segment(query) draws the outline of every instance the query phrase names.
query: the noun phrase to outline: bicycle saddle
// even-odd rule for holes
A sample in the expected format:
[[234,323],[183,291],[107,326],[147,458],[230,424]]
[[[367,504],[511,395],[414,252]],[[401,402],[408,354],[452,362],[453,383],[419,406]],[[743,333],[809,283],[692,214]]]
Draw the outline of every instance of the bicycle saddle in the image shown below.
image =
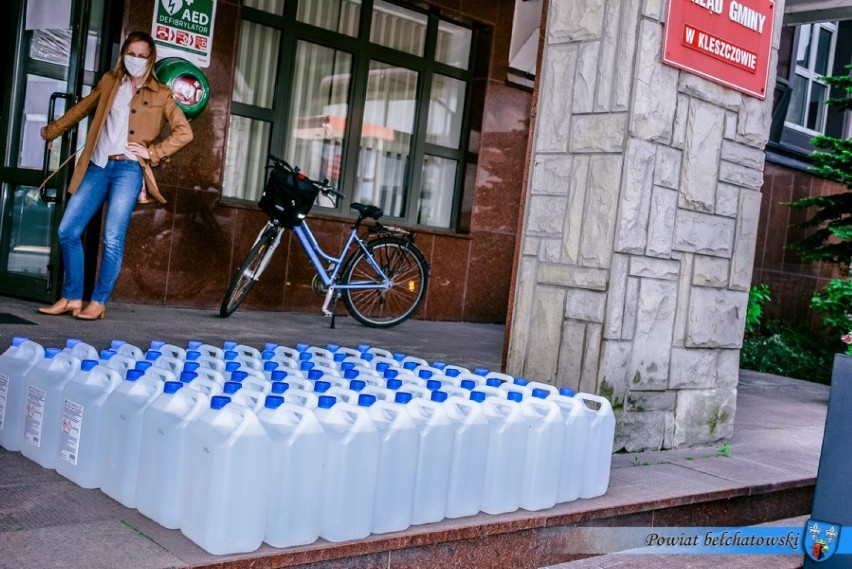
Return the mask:
[[358,203],[351,204],[351,208],[357,211],[364,217],[368,217],[377,220],[383,215],[383,211],[381,208],[371,205],[366,205]]

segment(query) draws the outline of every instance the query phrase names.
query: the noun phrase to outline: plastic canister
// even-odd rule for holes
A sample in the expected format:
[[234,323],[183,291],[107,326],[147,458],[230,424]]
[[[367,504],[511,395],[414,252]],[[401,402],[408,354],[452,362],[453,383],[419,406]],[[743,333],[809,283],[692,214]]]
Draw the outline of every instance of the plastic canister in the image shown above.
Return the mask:
[[552,395],[558,395],[560,390],[556,386],[540,382],[534,381],[529,381],[524,385],[531,390],[536,389],[540,389],[547,390]]
[[219,358],[207,355],[202,355],[197,358],[194,361],[198,363],[201,368],[207,368],[215,370],[223,374],[225,370],[225,361]]
[[137,360],[131,357],[116,353],[102,363],[107,367],[114,369],[119,372],[120,375],[124,376],[128,370],[133,369],[137,362]]
[[321,525],[320,536],[329,541],[334,542],[365,538],[371,533],[372,518],[381,445],[378,431],[370,416],[367,408],[336,401],[333,397],[323,396],[315,412],[327,436],[327,443],[322,488]]
[[245,406],[257,414],[263,407],[266,396],[265,392],[247,386],[239,390],[231,396],[233,403]]
[[561,450],[564,446],[565,427],[560,410],[555,402],[535,397],[525,398],[519,405],[526,418],[528,426],[526,450],[523,468],[523,479],[520,502],[520,507],[530,511],[536,511],[553,507],[556,504],[562,456]]
[[102,479],[100,471],[105,402],[111,393],[123,380],[117,371],[97,364],[97,360],[82,360],[80,369],[66,385],[62,393],[63,401],[56,466],[57,472],[84,488],[98,488]]
[[[178,379],[179,373],[165,367],[160,367],[153,365],[144,369],[145,376],[162,382],[169,381],[175,381]],[[137,363],[137,368],[139,368],[139,363]]]
[[154,356],[155,352],[149,351],[145,358],[152,361],[154,367],[162,368],[173,372],[174,373],[180,373],[184,365],[184,360],[167,354],[161,354],[158,356]]
[[99,353],[97,349],[77,338],[68,338],[66,341],[66,347],[63,351],[72,355],[73,355],[82,361],[83,359],[97,360],[99,357]]
[[100,487],[103,492],[128,508],[136,508],[137,479],[140,461],[140,451],[143,417],[145,410],[162,393],[164,383],[148,376],[143,376],[142,372],[132,370],[127,373],[125,381],[121,382],[105,401],[100,470],[101,472]]
[[560,408],[565,429],[564,443],[561,452],[561,462],[560,475],[557,492],[557,503],[563,503],[575,500],[579,497],[586,463],[588,459],[586,450],[589,436],[589,425],[591,414],[586,413],[586,407],[579,399],[562,395],[547,397]]
[[[268,494],[268,509],[264,541],[274,547],[286,547],[312,543],[319,537],[321,525],[322,483],[326,446],[326,437],[323,429],[312,410],[285,402],[285,397],[268,395],[257,417],[270,436],[270,482]],[[310,482],[310,489],[305,488],[306,482]]]
[[136,493],[136,507],[143,514],[166,528],[175,529],[180,528],[182,496],[185,491],[187,466],[185,454],[187,429],[209,406],[209,398],[199,391],[187,389],[179,382],[166,382],[162,392],[143,413],[141,440],[139,450],[140,459]]
[[80,368],[80,360],[69,353],[64,353],[58,348],[46,348],[45,358],[36,364],[26,376],[23,429],[20,446],[22,454],[45,468],[54,469],[59,438],[61,403],[62,390],[67,383]]
[[184,491],[181,532],[211,554],[218,555],[253,551],[261,545],[265,531],[267,508],[269,438],[254,412],[243,406],[233,403],[226,396],[214,396],[208,409],[188,427],[186,443],[187,482]]
[[292,389],[287,395],[287,401],[296,405],[312,409],[318,408],[318,398],[317,394],[306,390]]
[[372,533],[385,533],[404,530],[411,525],[411,520],[419,451],[420,435],[405,404],[379,400],[369,407],[369,413],[379,432],[381,441],[381,447],[372,522]]
[[586,453],[586,460],[580,490],[580,498],[591,498],[601,496],[606,492],[609,483],[615,427],[615,417],[609,400],[603,397],[586,393],[579,393],[574,396],[584,404],[586,414],[590,417]]
[[193,351],[199,352],[203,357],[205,356],[214,359],[222,360],[224,356],[224,351],[222,348],[208,344],[201,344],[193,347]]
[[36,364],[44,359],[45,352],[43,347],[39,344],[22,337],[13,337],[8,348],[0,357],[0,445],[10,451],[18,451],[21,447],[21,434],[23,430],[24,417],[26,413],[26,375],[33,369]]
[[480,403],[456,397],[451,397],[442,404],[454,428],[454,440],[450,465],[449,485],[447,495],[446,518],[456,518],[478,514],[480,510],[489,438],[489,425]]
[[230,350],[237,352],[239,356],[247,356],[261,361],[261,353],[258,349],[251,346],[246,345],[242,344],[238,344],[232,347],[229,347]]
[[186,350],[178,346],[159,340],[152,340],[150,344],[150,350],[154,350],[160,352],[161,354],[181,360],[185,360],[186,356]]
[[223,374],[219,371],[209,368],[199,367],[194,370],[198,378],[203,379],[207,379],[213,381],[221,386],[225,383],[225,379]]
[[111,343],[111,349],[115,350],[118,355],[130,358],[136,361],[144,359],[144,352],[138,347],[121,340],[113,340]]
[[481,405],[489,424],[489,442],[487,448],[485,474],[482,486],[482,499],[481,510],[490,514],[498,514],[512,512],[519,508],[523,481],[523,463],[526,451],[528,423],[519,404],[514,402],[489,396]]
[[425,399],[415,398],[405,405],[414,422],[420,437],[419,453],[416,461],[417,465],[411,523],[420,524],[440,521],[445,518],[454,438],[453,426],[442,404]]

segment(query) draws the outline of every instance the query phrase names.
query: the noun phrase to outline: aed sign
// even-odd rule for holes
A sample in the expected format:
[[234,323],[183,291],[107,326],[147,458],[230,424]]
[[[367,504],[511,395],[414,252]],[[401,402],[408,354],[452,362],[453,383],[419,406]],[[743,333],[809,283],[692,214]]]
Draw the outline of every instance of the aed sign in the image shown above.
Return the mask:
[[775,12],[775,0],[670,0],[666,23],[662,61],[668,64],[761,99],[766,99]]
[[158,57],[181,57],[200,67],[209,67],[216,7],[216,0],[156,0],[151,34],[158,47]]

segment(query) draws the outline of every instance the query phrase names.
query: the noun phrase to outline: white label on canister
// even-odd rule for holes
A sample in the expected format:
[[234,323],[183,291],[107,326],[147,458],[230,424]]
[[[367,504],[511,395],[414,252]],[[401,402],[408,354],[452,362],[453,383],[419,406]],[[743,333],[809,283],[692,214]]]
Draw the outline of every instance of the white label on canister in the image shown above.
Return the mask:
[[24,420],[24,429],[25,441],[36,447],[40,447],[42,427],[43,423],[46,391],[34,386],[29,386],[26,404],[26,414]]
[[6,404],[9,382],[9,376],[0,372],[0,429],[2,429],[4,425],[4,421]]
[[83,415],[83,406],[75,402],[66,399],[64,404],[60,435],[60,456],[72,465],[77,465],[79,444]]

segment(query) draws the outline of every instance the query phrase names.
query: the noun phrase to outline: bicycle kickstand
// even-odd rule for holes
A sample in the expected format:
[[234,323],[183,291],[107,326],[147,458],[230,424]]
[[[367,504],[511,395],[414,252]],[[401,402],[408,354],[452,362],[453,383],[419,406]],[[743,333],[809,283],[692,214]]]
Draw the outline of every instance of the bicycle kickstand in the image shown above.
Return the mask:
[[339,293],[335,292],[332,297],[331,316],[330,329],[335,329],[336,309],[338,301],[340,297]]

